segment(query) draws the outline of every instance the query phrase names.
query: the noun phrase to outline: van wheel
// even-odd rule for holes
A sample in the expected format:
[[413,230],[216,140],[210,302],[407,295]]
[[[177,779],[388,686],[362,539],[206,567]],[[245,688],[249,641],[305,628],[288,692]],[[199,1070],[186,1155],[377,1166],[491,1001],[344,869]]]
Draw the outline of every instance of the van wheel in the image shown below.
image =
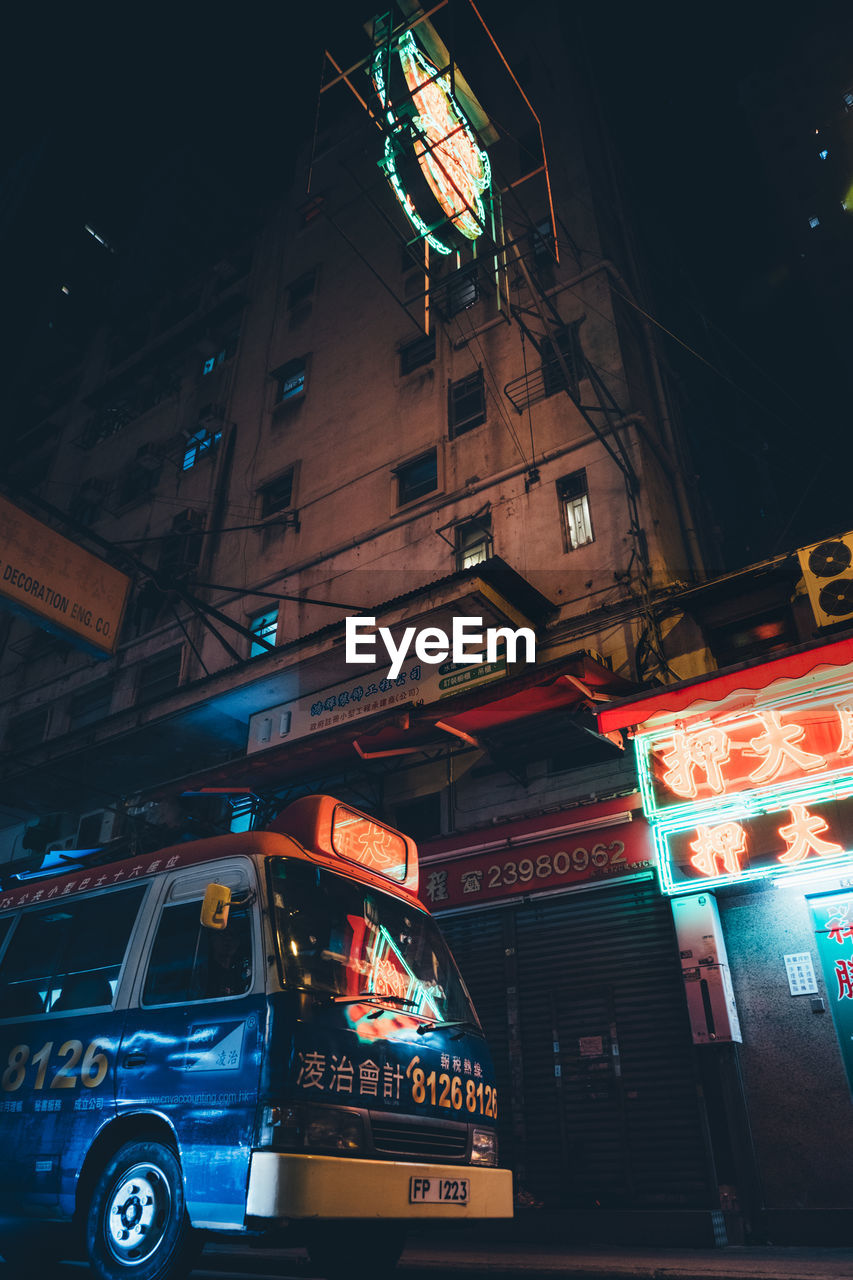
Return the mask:
[[186,1213],[182,1173],[176,1153],[169,1146],[153,1141],[136,1141],[124,1145],[106,1165],[93,1192],[86,1223],[87,1252],[93,1271],[105,1280],[176,1280],[191,1269],[201,1245],[201,1238],[192,1230]]
[[406,1226],[398,1222],[377,1220],[373,1222],[337,1220],[312,1223],[305,1236],[305,1244],[309,1257],[313,1274],[326,1280],[362,1280],[367,1277],[376,1280],[393,1272],[405,1245]]

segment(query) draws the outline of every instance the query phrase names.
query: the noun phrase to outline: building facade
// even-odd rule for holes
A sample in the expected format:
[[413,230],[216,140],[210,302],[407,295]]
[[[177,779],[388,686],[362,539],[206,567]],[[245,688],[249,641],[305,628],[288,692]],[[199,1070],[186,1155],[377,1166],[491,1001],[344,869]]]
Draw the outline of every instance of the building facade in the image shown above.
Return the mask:
[[[8,453],[3,563],[5,579],[0,682],[0,857],[15,865],[103,845],[138,849],[263,822],[295,796],[325,790],[385,818],[424,844],[424,898],[440,913],[500,1056],[507,1153],[517,1167],[520,1203],[613,1215],[665,1209],[694,1216],[712,1236],[724,1207],[691,1040],[672,919],[654,881],[653,846],[620,732],[600,733],[594,708],[654,680],[688,679],[715,664],[708,628],[688,595],[704,581],[700,539],[667,382],[637,284],[626,214],[561,6],[542,5],[523,32],[483,24],[473,9],[451,28],[442,9],[427,19],[406,3],[387,21],[346,32],[326,56],[317,131],[289,191],[234,230],[205,269],[148,291],[117,288],[126,305],[65,368]],[[390,653],[348,662],[346,618],[372,619],[398,647],[412,628],[450,631],[459,617],[505,632],[495,652],[431,662],[410,647],[393,673]],[[116,630],[94,634],[108,587],[87,556],[115,574]],[[509,637],[522,631],[535,637],[535,655]]]

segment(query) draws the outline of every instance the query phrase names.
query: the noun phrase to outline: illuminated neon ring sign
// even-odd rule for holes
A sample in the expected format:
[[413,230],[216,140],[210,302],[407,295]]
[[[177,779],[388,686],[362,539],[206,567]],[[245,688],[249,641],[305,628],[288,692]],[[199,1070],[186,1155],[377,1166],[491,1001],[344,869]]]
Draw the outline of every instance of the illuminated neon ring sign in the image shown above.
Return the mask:
[[[488,156],[478,145],[475,135],[451,89],[448,74],[439,75],[437,69],[416,44],[412,32],[406,32],[399,40],[398,49],[402,70],[416,110],[414,152],[422,172],[439,205],[455,228],[468,239],[475,240],[484,232],[486,215],[481,195],[491,184],[491,172]],[[402,207],[413,226],[436,252],[447,255],[454,251],[432,231],[419,214],[399,175],[397,161],[403,139],[409,136],[409,126],[399,119],[391,104],[382,69],[383,48],[379,47],[373,62],[371,76],[392,132],[386,136],[384,152],[385,172]]]

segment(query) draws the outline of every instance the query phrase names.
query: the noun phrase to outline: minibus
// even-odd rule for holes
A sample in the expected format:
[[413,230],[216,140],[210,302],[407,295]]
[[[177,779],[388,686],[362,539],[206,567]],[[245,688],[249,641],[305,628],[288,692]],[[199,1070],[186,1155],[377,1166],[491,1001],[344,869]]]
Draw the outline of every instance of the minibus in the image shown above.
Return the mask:
[[509,1217],[512,1212],[512,1174],[498,1167],[496,1124],[499,1103],[488,1045],[464,983],[435,923],[418,898],[418,852],[411,838],[329,796],[307,796],[288,805],[266,830],[219,836],[110,861],[107,850],[75,855],[64,870],[7,874],[0,895],[0,1247],[9,1267],[32,1272],[55,1258],[83,1256],[102,1280],[168,1280],[192,1269],[204,1240],[214,1234],[305,1244],[320,1275],[353,1275],[360,1259],[375,1274],[395,1264],[410,1226]]

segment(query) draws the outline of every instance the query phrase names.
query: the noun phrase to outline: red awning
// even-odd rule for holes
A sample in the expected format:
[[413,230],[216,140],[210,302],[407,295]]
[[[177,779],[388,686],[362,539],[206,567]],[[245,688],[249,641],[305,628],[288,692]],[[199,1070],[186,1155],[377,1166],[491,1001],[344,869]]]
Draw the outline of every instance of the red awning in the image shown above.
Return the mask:
[[761,691],[776,681],[806,677],[820,667],[841,667],[853,663],[853,637],[801,648],[774,659],[758,661],[651,691],[636,698],[614,703],[597,712],[600,733],[605,734],[645,723],[654,717],[667,714],[675,716],[698,702],[719,702],[733,694]]
[[[552,710],[595,704],[608,698],[632,692],[632,685],[584,653],[576,653],[508,679],[488,683],[468,692],[422,706],[401,703],[398,708],[289,743],[243,757],[180,780],[187,789],[223,788],[257,792],[320,771],[346,766],[359,756],[367,760],[434,750],[456,738],[478,746],[478,736]],[[166,794],[165,786],[157,794]]]

